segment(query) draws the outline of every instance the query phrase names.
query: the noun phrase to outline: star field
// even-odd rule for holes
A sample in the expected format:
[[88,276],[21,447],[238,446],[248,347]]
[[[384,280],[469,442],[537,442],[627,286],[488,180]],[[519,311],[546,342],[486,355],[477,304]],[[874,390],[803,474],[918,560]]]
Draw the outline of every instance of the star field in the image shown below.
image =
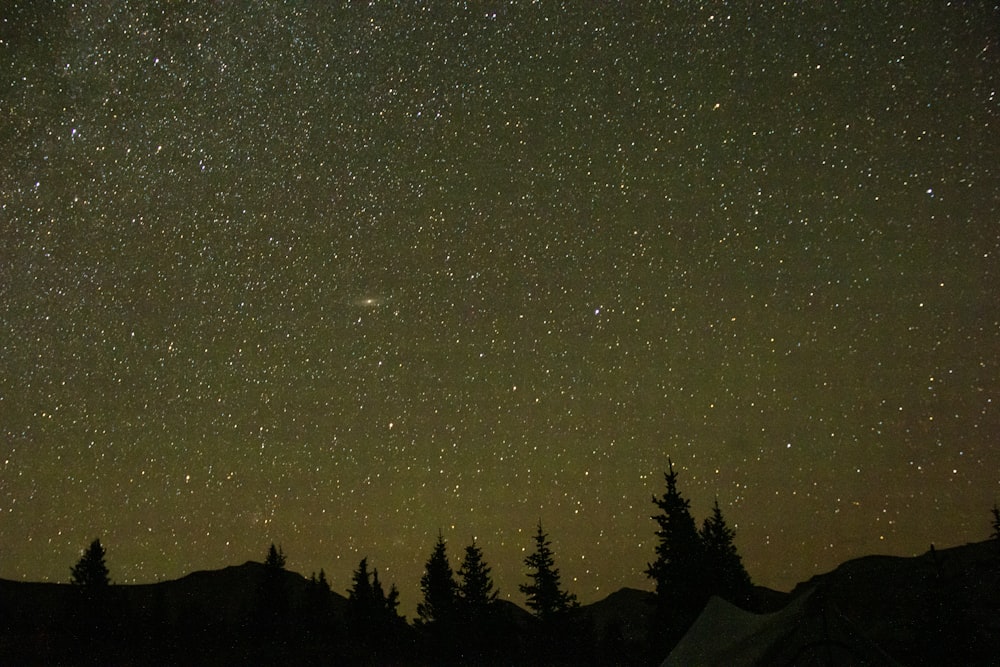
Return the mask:
[[148,582],[263,557],[270,542],[281,543],[294,571],[325,571],[339,592],[363,555],[401,588],[404,609],[416,606],[420,573],[441,528],[453,554],[476,538],[504,596],[521,603],[522,559],[539,518],[549,533],[568,588],[587,603],[625,585],[649,588],[642,571],[653,556],[652,494],[660,492],[669,455],[699,523],[717,496],[754,582],[781,589],[867,552],[910,554],[987,537],[989,509],[1000,494],[1000,337],[999,8],[985,3],[864,3],[839,6],[705,2],[599,4],[546,2],[374,3],[183,3],[18,3],[0,14],[0,148],[0,577],[64,581],[81,548],[100,535],[116,582]]

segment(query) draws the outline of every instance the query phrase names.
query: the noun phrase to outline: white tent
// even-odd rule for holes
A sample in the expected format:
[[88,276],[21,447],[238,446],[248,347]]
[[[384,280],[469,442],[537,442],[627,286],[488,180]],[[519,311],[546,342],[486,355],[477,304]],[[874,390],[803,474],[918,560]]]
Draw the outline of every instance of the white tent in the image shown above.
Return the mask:
[[717,665],[727,665],[731,667],[755,666],[775,642],[790,632],[797,623],[810,592],[795,600],[779,612],[768,614],[756,614],[745,611],[717,597],[712,597],[696,621],[663,663],[663,667],[683,667]]
[[769,614],[756,614],[745,611],[717,597],[711,599],[700,616],[663,663],[663,667],[754,667],[764,665],[865,665],[890,666],[898,664],[859,632],[849,620],[825,602],[823,592],[812,589],[798,596],[782,610]]

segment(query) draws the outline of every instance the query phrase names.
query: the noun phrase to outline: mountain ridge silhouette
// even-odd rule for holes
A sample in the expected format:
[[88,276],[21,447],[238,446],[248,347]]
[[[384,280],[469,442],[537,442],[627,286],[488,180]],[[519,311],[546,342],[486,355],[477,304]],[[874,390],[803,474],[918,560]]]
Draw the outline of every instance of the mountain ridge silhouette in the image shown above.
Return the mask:
[[[340,655],[358,659],[346,629],[350,603],[344,595],[325,588],[321,599],[329,613],[329,625],[308,634],[270,635],[259,621],[269,572],[265,565],[252,560],[214,570],[197,570],[176,579],[152,583],[112,585],[95,593],[67,583],[31,582],[0,579],[0,664],[128,664],[140,661],[146,664],[218,664],[293,657],[302,664],[326,664]],[[865,637],[865,641],[904,664],[928,664],[927,655],[939,661],[943,654],[934,647],[960,642],[966,647],[955,654],[974,663],[977,658],[1000,650],[1000,543],[992,540],[936,550],[912,557],[872,555],[851,559],[824,573],[816,574],[787,593],[757,586],[746,613],[775,613],[810,595],[809,609],[832,610]],[[642,642],[653,606],[651,592],[625,587],[580,608],[590,640],[607,646],[636,647]],[[299,573],[279,569],[277,579],[290,629],[307,620],[316,601],[314,583]],[[535,619],[521,606],[504,599],[498,608],[509,627],[528,635]],[[413,629],[408,627],[404,640],[418,647]],[[772,645],[769,655],[782,655],[790,649]],[[417,653],[412,654],[412,664],[423,664]],[[621,655],[641,655],[637,650]]]

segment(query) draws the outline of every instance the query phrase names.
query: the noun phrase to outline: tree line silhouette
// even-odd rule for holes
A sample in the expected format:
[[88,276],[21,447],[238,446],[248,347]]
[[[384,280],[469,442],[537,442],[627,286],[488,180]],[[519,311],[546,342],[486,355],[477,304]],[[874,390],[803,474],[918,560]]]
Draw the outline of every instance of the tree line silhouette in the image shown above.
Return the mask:
[[[440,531],[425,563],[416,618],[410,624],[399,612],[399,592],[394,582],[387,589],[366,556],[352,573],[346,599],[334,593],[323,569],[306,579],[286,570],[286,557],[281,547],[272,544],[254,577],[249,610],[227,625],[218,619],[218,609],[191,606],[170,610],[177,602],[160,601],[161,608],[145,612],[145,618],[129,618],[123,598],[112,585],[104,548],[96,538],[71,569],[72,590],[77,591],[65,631],[83,647],[102,647],[102,640],[124,630],[145,642],[144,647],[192,662],[272,661],[308,664],[658,664],[695,621],[712,595],[747,609],[759,611],[761,603],[735,545],[735,531],[728,526],[717,500],[699,528],[677,483],[678,475],[669,458],[663,495],[653,497],[656,542],[653,559],[644,570],[654,591],[643,598],[643,639],[626,639],[622,628],[597,628],[572,593],[564,588],[548,536],[540,521],[532,538],[533,549],[524,559],[527,580],[518,586],[530,615],[500,599],[484,552],[474,541],[465,547],[456,570],[452,565],[445,537]],[[993,506],[992,537],[1000,543],[1000,510]]]
[[[273,543],[266,555],[252,611],[242,628],[256,643],[295,653],[301,659],[307,647],[315,647],[317,662],[335,643],[339,661],[361,663],[485,664],[518,661],[534,663],[591,662],[614,653],[616,662],[624,659],[621,636],[599,637],[573,594],[564,588],[548,534],[539,521],[532,539],[533,549],[524,559],[527,581],[518,586],[531,617],[527,620],[501,601],[483,550],[474,541],[465,547],[457,570],[452,566],[445,537],[440,531],[420,577],[421,599],[412,625],[399,612],[399,592],[394,582],[387,589],[365,556],[352,573],[346,608],[337,612],[331,586],[323,569],[308,578],[303,594],[295,598],[289,594],[285,553]],[[728,527],[716,500],[711,516],[697,529],[687,501],[677,489],[677,474],[669,458],[665,494],[653,498],[657,528],[656,558],[645,570],[655,589],[647,615],[646,645],[629,647],[629,662],[659,661],[688,628],[712,594],[746,605],[750,602],[751,582],[734,544],[735,531]],[[102,591],[111,584],[104,546],[96,538],[71,569],[71,582],[84,592],[96,619]],[[107,624],[96,623],[95,631]]]

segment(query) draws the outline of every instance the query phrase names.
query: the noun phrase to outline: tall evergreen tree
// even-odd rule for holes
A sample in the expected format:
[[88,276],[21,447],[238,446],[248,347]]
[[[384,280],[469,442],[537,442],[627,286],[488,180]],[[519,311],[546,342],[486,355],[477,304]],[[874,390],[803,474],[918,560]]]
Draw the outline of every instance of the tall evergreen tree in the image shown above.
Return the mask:
[[372,575],[372,585],[371,585],[373,605],[373,610],[379,620],[381,620],[382,613],[385,609],[387,605],[387,597],[379,577],[377,568],[374,568]]
[[446,545],[443,536],[439,531],[437,542],[425,566],[425,572],[421,578],[420,585],[424,600],[417,607],[417,612],[421,623],[452,623],[455,619],[457,587],[447,554]]
[[995,502],[991,511],[992,513],[992,531],[991,538],[1000,541],[1000,509]]
[[367,558],[362,558],[357,569],[352,574],[352,586],[348,592],[348,604],[347,629],[349,636],[348,643],[353,651],[359,652],[354,659],[362,662],[373,661],[375,665],[384,662],[395,662],[390,656],[398,649],[399,638],[405,627],[405,620],[398,614],[399,594],[394,583],[391,587],[389,593],[385,592],[376,569],[369,572]]
[[646,574],[655,584],[656,607],[652,640],[672,646],[691,625],[703,608],[709,594],[703,564],[702,542],[690,511],[689,501],[682,496],[677,488],[677,473],[668,457],[668,472],[664,474],[667,488],[662,497],[653,496],[653,502],[660,512],[652,517],[657,524],[656,560],[647,566]]
[[494,590],[494,584],[491,575],[491,568],[484,563],[482,550],[474,542],[466,547],[464,559],[458,573],[460,580],[458,587],[458,598],[459,608],[463,617],[469,619],[476,619],[487,615],[491,609],[498,596],[498,591]]
[[312,635],[316,639],[322,640],[329,634],[334,625],[333,618],[332,591],[323,569],[321,568],[318,576],[313,572],[307,583],[304,599],[304,606],[299,624],[304,631]]
[[[382,608],[384,609],[386,622],[390,624],[397,624],[405,620],[403,616],[398,612],[399,604],[399,591],[397,586],[394,581],[390,586],[388,594],[382,596]],[[381,584],[378,584],[378,589],[381,590]],[[375,572],[377,578],[377,569]]]
[[273,542],[270,546],[264,565],[273,570],[284,570],[286,563],[286,557],[280,546],[276,547]]
[[95,539],[84,552],[76,565],[71,568],[71,582],[75,585],[93,589],[110,585],[109,571],[105,562],[106,552],[99,539]]
[[705,558],[704,564],[706,569],[710,594],[717,595],[735,604],[746,604],[751,590],[751,581],[734,544],[735,532],[726,523],[716,498],[713,508],[712,516],[704,521],[700,534]]
[[353,620],[358,624],[368,625],[373,622],[374,609],[376,605],[374,592],[372,587],[371,578],[368,568],[367,558],[362,558],[357,569],[352,574],[352,585],[348,592],[349,607]]
[[535,538],[535,551],[527,556],[524,562],[529,569],[528,576],[532,582],[528,584],[520,584],[520,591],[526,595],[526,603],[538,619],[545,621],[553,620],[578,606],[575,595],[567,593],[561,589],[560,574],[554,563],[554,557],[547,536],[539,522]]
[[372,588],[374,603],[374,610],[377,616],[377,622],[381,625],[388,624],[400,619],[398,613],[399,599],[399,593],[395,583],[391,584],[388,594],[387,595],[379,578],[377,567],[373,570],[372,583]]
[[398,613],[399,595],[397,586],[393,583],[388,594],[384,591],[376,569],[369,574],[367,558],[362,558],[357,569],[352,574],[352,586],[348,592],[349,613],[356,630],[365,633],[396,624],[403,619]]
[[257,607],[257,621],[260,631],[273,634],[280,634],[288,629],[290,608],[284,575],[286,559],[283,550],[272,543],[268,551],[264,564],[264,575],[259,585]]
[[112,604],[109,572],[105,562],[106,552],[99,539],[94,539],[78,561],[71,569],[71,582],[78,593],[71,607],[72,612],[67,620],[71,626],[71,632],[95,638],[105,636],[111,631],[116,619],[115,611]]
[[[459,581],[458,585],[457,608],[459,620],[459,650],[464,661],[470,664],[479,663],[491,663],[498,659],[509,647],[502,646],[501,634],[502,626],[497,604],[498,592],[495,588],[491,575],[491,568],[485,563],[482,551],[474,541],[465,548],[465,554],[458,572]],[[506,658],[511,658],[508,649]]]

